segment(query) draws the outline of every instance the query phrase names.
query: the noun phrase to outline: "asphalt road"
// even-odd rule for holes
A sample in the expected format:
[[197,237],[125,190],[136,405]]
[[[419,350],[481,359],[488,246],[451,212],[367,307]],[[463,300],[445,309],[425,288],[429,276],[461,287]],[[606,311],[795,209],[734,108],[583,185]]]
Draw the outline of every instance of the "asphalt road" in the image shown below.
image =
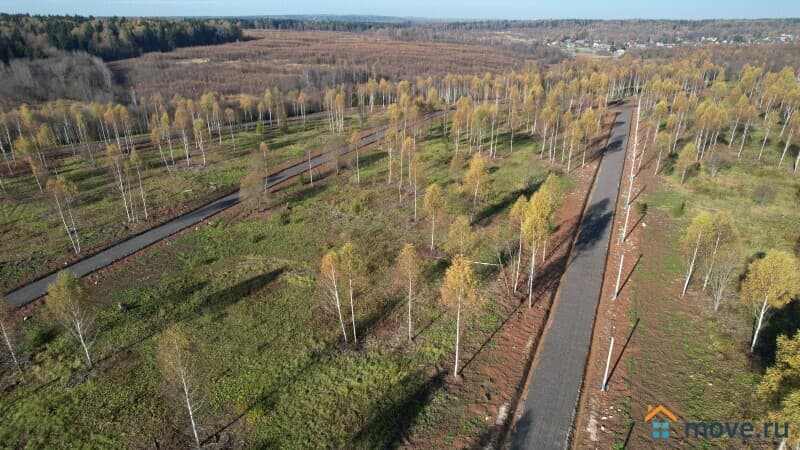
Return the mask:
[[583,381],[590,346],[595,315],[600,295],[618,191],[620,186],[631,122],[632,107],[620,107],[608,144],[603,153],[598,174],[560,290],[549,328],[546,332],[523,405],[522,414],[512,431],[510,449],[560,450],[568,447],[573,420]]
[[[121,242],[95,254],[65,267],[79,276],[84,276],[109,265],[146,247],[162,240],[182,230],[198,223],[238,203],[239,195],[238,191],[207,204],[143,233]],[[52,273],[17,289],[5,295],[7,301],[15,306],[22,306],[45,295],[50,284],[54,281],[56,274]],[[268,187],[272,187],[309,170],[309,164],[313,169],[328,162],[333,156],[329,153],[325,153],[284,169],[268,177]],[[376,142],[384,136],[386,130],[381,130],[362,136],[361,146],[365,146]],[[443,112],[436,112],[425,116],[422,120],[426,121],[441,116]],[[346,147],[341,154],[349,153],[351,149]]]

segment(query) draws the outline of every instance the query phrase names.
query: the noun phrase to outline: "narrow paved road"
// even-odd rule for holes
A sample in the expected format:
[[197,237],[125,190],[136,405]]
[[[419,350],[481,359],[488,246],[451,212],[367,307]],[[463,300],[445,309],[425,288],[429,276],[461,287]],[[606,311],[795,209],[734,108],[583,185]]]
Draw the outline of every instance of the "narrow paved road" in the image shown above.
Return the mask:
[[[109,265],[146,247],[162,240],[182,230],[198,223],[238,203],[239,195],[238,191],[207,204],[141,234],[128,239],[66,267],[78,276],[84,276]],[[14,306],[24,305],[46,294],[48,286],[54,281],[56,274],[54,273],[29,283],[5,295],[6,300]],[[315,168],[328,162],[333,156],[329,153],[325,153],[287,168],[269,176],[268,187],[272,187],[309,170],[309,166]],[[372,144],[380,140],[386,132],[382,129],[363,136],[361,142],[361,146]],[[422,120],[427,121],[437,118],[444,113],[440,111],[425,116]],[[349,153],[351,148],[345,148],[341,154]]]
[[561,287],[549,327],[545,335],[524,402],[521,416],[512,432],[511,449],[561,450],[567,447],[585,371],[598,301],[600,296],[615,207],[625,159],[632,107],[620,107],[610,139],[603,153],[597,177]]

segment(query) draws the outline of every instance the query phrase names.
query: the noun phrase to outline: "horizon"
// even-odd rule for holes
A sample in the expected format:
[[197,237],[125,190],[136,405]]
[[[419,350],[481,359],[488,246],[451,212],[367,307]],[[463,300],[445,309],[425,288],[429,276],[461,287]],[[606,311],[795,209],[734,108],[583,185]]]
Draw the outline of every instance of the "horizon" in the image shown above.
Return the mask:
[[781,17],[775,16],[753,17],[715,17],[693,18],[664,18],[642,17],[610,18],[590,18],[577,16],[529,18],[490,18],[468,17],[443,17],[354,14],[319,14],[309,13],[287,14],[249,14],[227,15],[164,15],[130,14],[52,13],[22,12],[12,12],[0,11],[0,14],[17,15],[67,17],[71,16],[101,18],[110,18],[114,17],[123,18],[174,19],[261,19],[265,18],[295,20],[346,21],[379,22],[383,21],[436,22],[520,22],[557,21],[623,22],[650,21],[698,22],[713,21],[758,21],[781,20],[800,20],[800,15]]
[[667,5],[657,6],[642,4],[633,0],[619,0],[611,4],[599,4],[590,0],[577,0],[568,5],[556,1],[546,0],[535,5],[524,4],[511,0],[499,0],[489,5],[478,0],[448,1],[431,4],[422,0],[410,0],[399,4],[383,1],[342,0],[331,2],[316,0],[298,0],[290,7],[261,5],[251,0],[230,5],[218,0],[169,0],[165,1],[147,0],[136,2],[125,0],[112,0],[105,2],[90,0],[65,1],[61,0],[34,0],[24,3],[0,0],[0,12],[11,14],[53,15],[74,15],[104,17],[196,17],[200,18],[271,17],[325,16],[330,17],[376,17],[413,20],[463,21],[526,20],[735,20],[788,19],[800,18],[800,4],[786,0],[755,3],[741,0],[733,0],[722,6],[708,0],[675,0]]

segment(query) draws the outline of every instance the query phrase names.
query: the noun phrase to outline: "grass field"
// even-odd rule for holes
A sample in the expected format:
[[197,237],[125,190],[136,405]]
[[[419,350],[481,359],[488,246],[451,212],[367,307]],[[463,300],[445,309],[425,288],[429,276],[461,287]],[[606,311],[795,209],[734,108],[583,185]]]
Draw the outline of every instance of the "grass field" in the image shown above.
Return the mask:
[[[222,145],[216,138],[207,142],[207,165],[202,167],[200,151],[192,147],[192,167],[187,167],[180,139],[173,139],[175,163],[172,174],[166,170],[156,149],[141,153],[144,162],[142,174],[149,219],[145,221],[135,170],[131,176],[131,193],[139,220],[136,224],[127,222],[120,195],[104,156],[97,154],[95,168],[82,156],[71,157],[58,169],[58,173],[74,183],[78,191],[73,211],[84,254],[139,232],[237,188],[245,172],[263,161],[253,159],[259,157],[258,144],[262,139],[270,145],[268,163],[272,167],[303,158],[309,148],[314,152],[321,149],[330,135],[323,119],[308,121],[305,126],[299,121],[290,122],[288,133],[275,129],[260,138],[253,129],[236,132],[236,152],[227,133],[223,133]],[[46,192],[40,194],[32,175],[6,179],[8,194],[0,198],[0,230],[5,238],[4,251],[0,258],[0,290],[7,290],[61,265],[75,256],[59,217],[52,196]],[[347,117],[346,129],[368,129],[384,124],[383,110],[377,110],[374,116],[367,118],[354,114]]]
[[[248,212],[245,204],[126,263],[124,268],[107,273],[89,286],[99,313],[94,351],[99,365],[87,373],[74,340],[62,329],[52,327],[44,309],[23,323],[26,370],[22,377],[6,371],[2,379],[8,393],[0,399],[4,425],[0,429],[0,442],[37,448],[56,441],[65,446],[131,446],[158,441],[162,447],[175,448],[189,443],[188,419],[164,387],[155,358],[155,346],[166,327],[180,322],[196,344],[198,373],[203,401],[200,413],[201,437],[264,448],[351,447],[384,447],[397,444],[411,427],[434,427],[442,408],[429,405],[457,404],[457,400],[435,395],[438,382],[451,370],[455,319],[437,304],[438,287],[447,264],[440,253],[429,254],[422,263],[423,285],[416,301],[414,342],[405,341],[405,303],[391,283],[392,264],[402,245],[413,241],[425,248],[430,231],[424,218],[414,223],[412,198],[406,188],[401,202],[396,185],[386,186],[386,152],[378,151],[362,155],[361,186],[350,169],[315,181],[314,186],[296,184],[272,196],[272,209]],[[505,211],[521,192],[530,192],[548,174],[532,155],[538,147],[533,141],[516,138],[513,155],[507,153],[504,135],[500,143],[501,158],[491,164],[492,192],[474,213],[480,243],[475,259],[493,261],[492,243],[505,238]],[[363,259],[366,276],[356,291],[355,306],[359,345],[342,346],[336,318],[316,290],[315,273],[324,250],[352,240]],[[452,150],[436,124],[430,137],[418,145],[424,173],[419,192],[431,181],[443,185],[448,216],[470,212],[470,201],[454,189],[466,165],[451,166]],[[496,326],[493,303],[502,300],[490,289],[496,270],[477,265],[485,306],[466,314],[463,340],[470,342],[479,331]],[[437,240],[443,240],[447,228],[441,225]]]
[[[776,335],[797,331],[798,308],[793,305],[775,312],[761,335],[761,342],[752,358],[749,351],[753,322],[752,309],[740,303],[738,296],[740,277],[734,281],[719,312],[714,312],[711,299],[700,292],[697,274],[686,298],[679,296],[688,260],[679,243],[686,227],[700,211],[731,213],[742,247],[742,258],[737,273],[744,273],[746,264],[763,252],[775,248],[797,253],[800,236],[800,176],[792,175],[790,164],[776,169],[784,143],[774,130],[760,162],[756,160],[764,135],[757,128],[744,150],[741,161],[736,159],[740,136],[730,151],[723,143],[716,151],[726,154],[729,162],[714,178],[704,167],[692,172],[683,185],[679,181],[679,174],[666,170],[656,186],[649,187],[642,201],[649,205],[642,241],[643,259],[631,278],[631,304],[627,319],[627,329],[640,319],[625,362],[626,398],[620,398],[617,403],[625,406],[625,427],[633,423],[634,430],[628,438],[628,449],[657,444],[650,437],[652,430],[641,422],[648,404],[665,404],[685,420],[725,421],[764,420],[766,415],[765,405],[753,393],[765,366],[772,362]],[[681,429],[679,438],[663,443],[670,448],[691,445],[701,448],[742,448],[748,443],[729,439],[684,441]],[[621,446],[628,429],[617,430]],[[792,148],[786,158],[795,157],[797,149]]]

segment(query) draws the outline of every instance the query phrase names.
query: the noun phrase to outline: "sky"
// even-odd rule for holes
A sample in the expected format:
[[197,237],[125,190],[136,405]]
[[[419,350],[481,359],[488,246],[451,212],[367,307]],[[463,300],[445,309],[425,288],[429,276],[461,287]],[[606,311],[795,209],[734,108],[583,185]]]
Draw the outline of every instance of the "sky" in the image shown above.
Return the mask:
[[670,0],[655,2],[648,0],[515,0],[246,0],[0,0],[0,13],[73,14],[103,16],[219,16],[317,14],[352,15],[374,15],[428,18],[495,19],[537,19],[560,18],[622,19],[628,18],[681,19],[725,18],[767,18],[800,17],[800,0]]

